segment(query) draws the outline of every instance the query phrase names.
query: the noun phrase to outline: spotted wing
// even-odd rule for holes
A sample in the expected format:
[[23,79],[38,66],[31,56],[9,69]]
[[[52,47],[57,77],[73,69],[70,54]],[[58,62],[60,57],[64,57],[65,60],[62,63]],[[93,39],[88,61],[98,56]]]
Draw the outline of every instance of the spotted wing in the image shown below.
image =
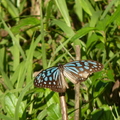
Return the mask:
[[64,76],[65,76],[72,82],[75,84],[75,83],[86,80],[89,76],[90,75],[95,72],[102,70],[103,66],[102,64],[96,61],[90,60],[83,60],[79,61],[75,61],[68,63],[64,65],[64,72],[63,70]]
[[64,77],[62,73],[60,71],[58,67],[53,67],[49,68],[40,72],[36,77],[34,81],[34,85],[37,87],[42,87],[49,88],[54,91],[59,92],[65,92],[66,88],[64,85],[63,80],[64,82]]

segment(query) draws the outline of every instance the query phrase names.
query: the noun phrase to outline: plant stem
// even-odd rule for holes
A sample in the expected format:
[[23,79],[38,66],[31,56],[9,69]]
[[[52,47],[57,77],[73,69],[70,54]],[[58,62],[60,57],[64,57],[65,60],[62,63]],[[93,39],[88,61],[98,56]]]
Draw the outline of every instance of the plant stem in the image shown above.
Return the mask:
[[[79,116],[80,112],[80,108],[79,110],[80,106],[80,103],[79,105],[80,101],[80,82],[76,84],[75,87],[75,111],[74,120],[80,120],[80,116],[79,118],[80,114]],[[76,56],[76,60],[80,60],[80,47],[81,46],[77,45],[75,47]]]
[[59,93],[60,103],[61,108],[62,120],[68,120],[67,109],[65,98],[65,93]]

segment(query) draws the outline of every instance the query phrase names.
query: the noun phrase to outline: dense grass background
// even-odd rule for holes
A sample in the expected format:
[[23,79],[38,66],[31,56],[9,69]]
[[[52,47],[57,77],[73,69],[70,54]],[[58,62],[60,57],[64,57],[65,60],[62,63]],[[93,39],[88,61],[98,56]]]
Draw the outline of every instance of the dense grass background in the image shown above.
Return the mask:
[[[93,74],[89,79],[82,83],[80,87],[81,97],[81,111],[80,115],[82,120],[120,120],[120,95],[119,97],[120,90],[120,84],[119,80],[120,76],[120,0],[114,0],[110,1],[104,0],[43,0],[38,0],[37,4],[34,0],[29,1],[23,0],[0,0],[0,6],[0,67],[0,119],[5,120],[53,120],[60,120],[61,118],[58,93],[52,92],[48,89],[40,88],[34,88],[33,83],[34,78],[33,73],[49,67],[57,65],[58,62],[65,63],[75,59],[75,46],[80,44],[81,50],[81,59],[92,59],[100,62],[104,65],[104,69],[100,72]],[[68,81],[69,83],[70,89],[66,91],[66,98],[68,110],[69,120],[73,120],[74,116],[74,85]]]

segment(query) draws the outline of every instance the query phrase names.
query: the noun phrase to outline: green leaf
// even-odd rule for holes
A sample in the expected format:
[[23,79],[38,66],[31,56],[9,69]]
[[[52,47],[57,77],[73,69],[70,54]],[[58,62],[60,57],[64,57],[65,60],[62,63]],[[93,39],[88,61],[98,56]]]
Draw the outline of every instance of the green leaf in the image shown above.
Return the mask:
[[19,9],[16,7],[14,2],[10,0],[3,0],[2,3],[2,5],[7,9],[5,10],[9,10],[8,11],[11,15],[13,18],[20,16],[19,15]]
[[93,7],[92,6],[89,1],[85,0],[79,0],[80,4],[80,5],[84,10],[84,11],[90,15],[91,16],[94,11]]
[[74,35],[74,32],[72,28],[68,26],[67,25],[64,21],[58,20],[56,19],[51,22],[57,25],[66,33],[68,37],[72,37],[70,36]]
[[[15,95],[11,93],[7,93],[5,96],[4,101],[6,111],[9,117],[10,115],[13,119],[14,118],[16,105],[18,100],[18,99]],[[25,106],[23,102],[22,101],[19,108],[19,112],[18,116],[21,117],[23,113],[24,109],[25,111]]]
[[41,110],[43,111],[39,113],[37,117],[37,120],[43,120],[47,115],[47,110],[45,109],[43,110]]
[[111,24],[113,22],[117,19],[120,14],[120,4],[117,8],[117,10],[113,13],[115,14],[111,15],[110,19],[107,21],[107,25]]
[[99,108],[101,109],[97,109],[92,112],[92,120],[114,120],[114,118],[111,111],[110,107],[107,105],[103,105]]
[[114,75],[113,70],[107,70],[106,75],[107,76],[107,80],[105,81],[110,81],[114,82],[115,80],[114,79]]
[[1,68],[0,66],[0,72],[2,75],[2,77],[4,80],[5,85],[9,88],[7,89],[13,89],[13,87],[12,83],[9,78],[6,74]]
[[67,26],[71,27],[69,16],[68,9],[67,8],[66,1],[64,0],[55,0],[56,4],[60,11],[67,25]]
[[52,91],[48,88],[46,88],[45,91],[45,98],[47,102],[47,104],[46,102],[47,106],[49,106],[54,103],[59,103],[59,97],[57,92],[54,92]]
[[24,31],[35,27],[39,25],[40,24],[40,20],[36,19],[38,18],[32,17],[28,17],[30,18],[21,19],[18,24],[11,28],[12,32],[15,34],[17,34],[21,32],[22,31]]
[[60,120],[61,118],[61,116],[59,104],[53,104],[51,105],[47,108],[48,112],[47,110],[48,115],[47,119],[50,120]]
[[14,119],[5,115],[1,114],[0,115],[1,120],[14,120]]
[[77,33],[69,40],[72,42],[77,39],[79,39],[85,35],[89,32],[96,29],[97,28],[91,27],[85,27],[77,31]]
[[15,119],[18,120],[19,120],[19,109],[21,108],[22,100],[28,90],[29,90],[33,83],[33,81],[30,82],[30,83],[25,86],[25,88],[23,88],[22,92],[21,92],[19,97],[17,101],[17,103],[15,109]]

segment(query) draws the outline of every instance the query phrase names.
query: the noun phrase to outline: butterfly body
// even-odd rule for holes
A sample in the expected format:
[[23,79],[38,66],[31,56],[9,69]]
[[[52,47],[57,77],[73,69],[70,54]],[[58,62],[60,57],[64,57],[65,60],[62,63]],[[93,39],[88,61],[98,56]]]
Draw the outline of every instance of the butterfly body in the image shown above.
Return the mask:
[[66,83],[65,77],[69,79],[72,83],[77,84],[75,83],[81,82],[87,79],[89,76],[90,75],[94,72],[96,72],[102,70],[103,66],[102,64],[96,61],[90,60],[83,60],[79,61],[76,61],[70,62],[64,65],[58,64],[58,67],[52,67],[42,71],[37,75],[34,81],[34,85],[37,87],[42,87],[49,88],[54,91],[59,92],[65,92],[67,87],[68,88],[69,88],[67,82]]

